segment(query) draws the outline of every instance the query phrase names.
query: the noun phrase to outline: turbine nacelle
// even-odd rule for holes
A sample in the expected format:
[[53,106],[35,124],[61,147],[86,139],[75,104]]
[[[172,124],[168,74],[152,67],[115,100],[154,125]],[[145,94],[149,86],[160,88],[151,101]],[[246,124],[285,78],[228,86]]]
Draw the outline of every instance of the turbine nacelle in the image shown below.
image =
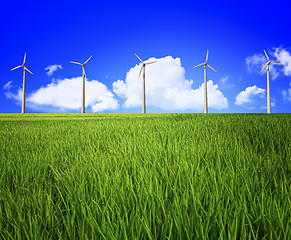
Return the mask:
[[92,55],[82,64],[78,62],[70,61],[70,62],[74,64],[81,65],[84,69],[87,63],[92,57]]
[[142,59],[136,54],[135,54],[137,58],[141,61],[142,65],[141,69],[139,73],[139,77],[141,74],[142,70],[144,70],[146,65],[153,64],[151,63],[156,63],[157,61],[150,62],[146,62],[142,61]]
[[268,66],[268,68],[270,64],[279,65],[284,65],[280,63],[271,62],[268,55],[267,54],[265,50],[264,49],[265,56],[266,54],[267,61],[260,73],[262,73],[264,69]]
[[26,67],[28,66],[24,65],[26,60],[26,52],[24,56],[23,64],[16,67],[10,70],[13,71],[14,70],[22,67],[24,70],[24,71],[28,71],[29,73],[34,74]]
[[206,69],[207,66],[213,70],[213,71],[218,72],[207,63],[208,62],[208,58],[209,52],[207,49],[206,61],[205,62],[198,65],[192,68],[200,67],[198,66],[204,66]]

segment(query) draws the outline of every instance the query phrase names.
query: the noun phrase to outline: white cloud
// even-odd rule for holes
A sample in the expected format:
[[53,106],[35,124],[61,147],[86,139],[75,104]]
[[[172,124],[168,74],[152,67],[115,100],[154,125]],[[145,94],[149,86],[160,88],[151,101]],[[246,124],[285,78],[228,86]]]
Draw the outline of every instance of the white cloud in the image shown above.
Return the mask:
[[256,101],[261,98],[261,99],[265,97],[265,94],[266,90],[261,88],[259,88],[255,85],[251,87],[247,87],[244,91],[241,91],[236,97],[236,101],[235,103],[236,105],[251,109],[254,109],[256,104],[255,105],[255,101]]
[[[271,107],[275,107],[275,103],[276,102],[271,102]],[[271,100],[272,101],[272,97]]]
[[47,70],[47,75],[50,76],[54,73],[52,72],[54,72],[59,69],[62,69],[62,66],[60,65],[54,64],[56,65],[50,65],[45,68],[46,72]]
[[[44,87],[42,87],[32,94],[28,94],[27,98],[27,103],[33,105],[36,110],[39,106],[39,109],[43,109],[44,106],[52,107],[56,109],[61,109],[62,111],[71,110],[77,110],[81,108],[82,84],[82,77],[78,77],[76,78],[56,80]],[[99,112],[107,110],[113,110],[118,109],[119,105],[112,92],[110,92],[104,84],[99,82],[96,80],[86,81],[86,107],[91,107],[93,112]],[[20,90],[17,95],[10,92],[6,92],[6,97],[21,101],[21,97],[22,91]]]
[[[289,90],[283,90],[282,92],[284,101],[285,100],[287,100],[291,102],[291,88],[287,89]],[[290,88],[291,86],[291,81],[290,83]]]
[[[275,58],[276,56],[277,61],[278,61],[284,65],[283,70],[284,74],[287,76],[291,76],[291,54],[289,52],[282,48],[274,48],[275,52],[274,53]],[[279,65],[278,67],[280,67]]]
[[227,76],[221,79],[221,82],[223,86],[229,79],[229,76],[227,74]]
[[[174,58],[170,56],[158,59],[154,58],[147,59],[150,61],[158,60],[158,62],[151,65],[146,66],[146,99],[147,105],[167,110],[182,110],[191,109],[202,110],[203,108],[204,94],[204,83],[197,89],[192,89],[193,80],[187,80],[185,77],[185,70],[181,65],[180,58]],[[113,91],[120,97],[126,99],[124,105],[127,108],[142,106],[142,77],[139,77],[139,72],[142,64],[139,64],[129,70],[126,77],[125,81],[119,80],[113,83]],[[210,108],[221,109],[228,108],[228,103],[222,92],[218,90],[218,85],[213,83],[210,79],[207,84],[208,88],[208,102]],[[202,78],[200,82],[204,82]]]
[[118,80],[115,82],[113,82],[113,90],[119,97],[124,98],[126,97],[127,86],[126,85],[122,80]]
[[13,93],[10,91],[8,91],[4,93],[7,99],[13,99],[18,101],[22,101],[22,90],[20,87],[17,92],[18,93]]
[[[246,62],[247,68],[250,73],[260,73],[261,69],[262,70],[266,63],[267,62],[267,58],[262,54],[254,54],[253,56],[249,57],[246,58]],[[276,67],[273,66],[275,65],[270,65],[269,72],[270,70],[270,75],[272,80],[276,79],[279,75],[278,70],[277,72]],[[267,69],[266,67],[262,73],[262,74],[266,73],[266,69]],[[270,56],[273,54],[268,54],[270,58]]]
[[12,85],[12,81],[10,81],[6,83],[3,87],[4,90],[9,90],[13,87],[15,86]]
[[287,91],[283,90],[282,92],[283,98],[285,101],[287,99],[287,95],[288,95]]
[[[275,102],[272,102],[272,100],[275,100],[273,99],[272,98],[271,96],[271,107],[275,107]],[[264,110],[268,109],[267,108],[267,105],[259,107]]]
[[249,57],[246,58],[246,62],[248,71],[251,72],[253,71],[253,68],[261,68],[261,70],[264,66],[266,62],[266,57],[262,54],[254,54],[253,56]]
[[220,85],[221,89],[227,89],[232,88],[236,85],[227,82],[229,82],[229,77],[228,75],[226,76],[220,80],[221,86]]

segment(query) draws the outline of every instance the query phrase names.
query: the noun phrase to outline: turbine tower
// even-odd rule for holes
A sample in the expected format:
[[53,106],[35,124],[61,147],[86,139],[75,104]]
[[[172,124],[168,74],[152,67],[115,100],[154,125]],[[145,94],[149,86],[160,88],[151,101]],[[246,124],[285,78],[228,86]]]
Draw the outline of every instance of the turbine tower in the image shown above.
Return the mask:
[[83,85],[82,96],[82,102],[81,113],[85,113],[85,85],[86,79],[85,66],[90,59],[91,59],[92,55],[82,64],[78,62],[69,61],[74,64],[81,65],[82,67]]
[[27,71],[32,74],[33,74],[32,72],[28,70],[27,66],[24,65],[26,60],[26,52],[24,56],[23,64],[16,67],[10,70],[12,71],[14,70],[22,67],[24,72],[23,73],[23,89],[22,104],[22,112],[24,115],[25,111],[25,92],[26,76],[26,71]]
[[145,88],[145,66],[149,64],[151,64],[156,62],[158,61],[149,62],[145,63],[147,62],[142,61],[140,57],[136,54],[135,54],[137,58],[141,61],[142,65],[139,75],[140,77],[142,70],[143,72],[143,98],[142,113],[146,113],[146,103]]
[[206,60],[205,63],[202,63],[194,67],[192,68],[194,68],[204,65],[204,113],[208,113],[208,107],[207,90],[207,75],[206,68],[207,66],[213,70],[213,71],[218,72],[207,63],[208,59],[208,57],[209,51],[207,50]]
[[270,88],[270,84],[269,69],[269,65],[272,64],[279,65],[283,65],[283,64],[272,62],[270,60],[265,50],[264,51],[264,52],[266,56],[268,61],[267,62],[263,68],[260,73],[264,72],[263,71],[266,67],[267,65],[267,113],[271,113],[271,105]]

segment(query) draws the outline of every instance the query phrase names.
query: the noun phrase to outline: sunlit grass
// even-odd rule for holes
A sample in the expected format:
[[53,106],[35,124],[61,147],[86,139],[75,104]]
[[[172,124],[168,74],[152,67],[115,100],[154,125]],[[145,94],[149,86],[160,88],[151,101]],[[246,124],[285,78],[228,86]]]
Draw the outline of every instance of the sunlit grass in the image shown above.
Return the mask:
[[145,114],[25,114],[0,114],[0,238],[9,239],[201,239],[291,239],[291,199],[290,195],[291,177],[291,114]]

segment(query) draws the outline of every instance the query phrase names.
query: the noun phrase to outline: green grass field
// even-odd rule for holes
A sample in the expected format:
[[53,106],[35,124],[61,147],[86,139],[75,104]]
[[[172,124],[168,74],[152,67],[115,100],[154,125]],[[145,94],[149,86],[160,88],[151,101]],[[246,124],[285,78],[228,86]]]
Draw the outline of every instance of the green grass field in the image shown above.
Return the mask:
[[291,239],[291,114],[139,114],[0,114],[0,239]]

